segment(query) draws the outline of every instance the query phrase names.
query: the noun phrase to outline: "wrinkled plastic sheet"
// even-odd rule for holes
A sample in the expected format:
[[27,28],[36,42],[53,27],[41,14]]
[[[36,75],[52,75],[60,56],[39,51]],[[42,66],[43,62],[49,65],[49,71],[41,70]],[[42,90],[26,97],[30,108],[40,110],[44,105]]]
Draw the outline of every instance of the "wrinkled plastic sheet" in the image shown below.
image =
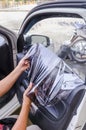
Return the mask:
[[29,58],[31,64],[30,68],[28,72],[28,79],[29,81],[34,83],[34,85],[30,92],[28,92],[28,96],[32,93],[36,92],[35,93],[36,99],[38,100],[39,104],[44,105],[48,105],[52,103],[55,99],[57,100],[61,100],[61,99],[66,97],[72,90],[79,86],[84,84],[84,83],[72,70],[66,63],[55,54],[47,48],[40,44],[34,44],[27,53],[26,56],[27,57]]

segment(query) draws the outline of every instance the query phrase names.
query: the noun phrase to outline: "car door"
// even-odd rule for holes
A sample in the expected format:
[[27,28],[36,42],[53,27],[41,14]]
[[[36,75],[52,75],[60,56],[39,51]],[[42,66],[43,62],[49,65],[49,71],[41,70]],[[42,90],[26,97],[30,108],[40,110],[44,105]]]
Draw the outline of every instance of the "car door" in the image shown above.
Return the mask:
[[[53,52],[57,54],[60,46],[64,42],[69,40],[73,34],[75,29],[74,24],[77,23],[82,24],[86,24],[86,9],[85,4],[86,6],[86,1],[72,1],[66,0],[68,1],[61,1],[43,4],[44,5],[40,5],[32,10],[27,16],[23,22],[23,23],[20,30],[18,39],[17,44],[18,52],[17,57],[17,61],[19,61],[22,57],[29,49],[34,43],[39,43],[43,44],[53,51]],[[62,101],[54,105],[54,109],[51,105],[51,107],[42,106],[39,104],[38,106],[34,104],[31,110],[30,117],[33,123],[38,124],[42,129],[47,130],[47,128],[51,130],[53,129],[56,130],[66,130],[71,119],[74,113],[72,112],[75,112],[76,114],[76,111],[81,101],[85,91],[84,91],[83,87],[79,89],[81,90],[75,91],[73,92],[68,100]],[[28,76],[28,71],[29,70],[25,71],[18,81],[17,85],[20,87],[17,87],[17,93],[19,101],[22,102],[22,97],[23,93],[27,87],[29,83]],[[84,77],[80,68],[74,67],[74,71],[84,80]],[[73,111],[70,109],[70,105],[66,105],[69,104],[73,105],[75,109]],[[48,38],[47,42],[41,42],[43,38],[43,35],[46,39]],[[78,96],[80,96],[80,100],[78,100]],[[72,115],[69,114],[72,113]],[[49,44],[48,42],[49,40]]]
[[[66,41],[68,42],[72,36],[76,28],[75,27],[75,23],[82,24],[86,24],[85,19],[86,19],[85,12],[86,11],[85,7],[86,1],[83,1],[81,2],[77,0],[77,1],[72,0],[72,2],[68,0],[66,1],[61,1],[61,0],[57,2],[46,3],[38,6],[31,10],[28,14],[24,20],[20,29],[18,38],[17,43],[18,54],[17,57],[19,61],[21,58],[29,49],[34,43],[40,43],[45,45],[43,46],[47,46],[50,49],[57,54],[59,49],[62,44]],[[85,78],[83,77],[82,76],[82,72],[79,72],[75,71],[79,74],[80,74],[83,79]],[[43,36],[45,37],[46,41],[47,42],[43,43]],[[19,91],[22,91],[24,88],[23,84],[19,89],[23,88]],[[27,81],[25,86],[29,85],[28,84]],[[21,92],[18,94],[21,95]],[[78,69],[78,71],[80,71],[80,69]],[[21,96],[18,96],[18,97],[19,98]],[[25,83],[24,81],[23,83]]]
[[[12,32],[5,28],[1,26],[0,27],[0,80],[1,80],[7,76],[14,68],[16,64],[16,58],[17,46],[16,48],[17,39],[16,35]],[[4,95],[5,96],[0,97],[0,117],[1,115],[1,110],[3,113],[3,107],[14,97],[15,93],[15,84],[14,87],[8,92]]]

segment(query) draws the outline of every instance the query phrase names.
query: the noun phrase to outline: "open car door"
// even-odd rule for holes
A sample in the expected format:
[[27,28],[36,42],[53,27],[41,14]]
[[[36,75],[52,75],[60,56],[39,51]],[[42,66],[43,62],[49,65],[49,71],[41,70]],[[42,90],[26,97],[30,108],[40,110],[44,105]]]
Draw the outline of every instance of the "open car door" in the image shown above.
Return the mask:
[[[55,53],[57,54],[59,48],[61,44],[70,39],[73,34],[74,30],[75,30],[74,23],[77,23],[86,24],[86,0],[78,1],[79,0],[75,1],[76,0],[71,1],[67,0],[68,1],[61,1],[43,4],[44,5],[40,5],[32,10],[27,16],[24,21],[21,27],[17,44],[18,52],[17,57],[17,61],[19,61],[27,52],[31,47],[34,43],[42,44],[46,47],[47,47]],[[77,110],[81,103],[84,96],[86,97],[85,93],[85,89],[86,87],[82,85],[80,89],[76,89],[65,99],[67,100],[61,100],[58,102],[52,105],[48,106],[42,106],[40,103],[36,104],[33,103],[30,114],[30,118],[33,123],[39,125],[42,130],[65,130],[67,129],[69,124],[73,117],[74,116],[78,117],[77,112]],[[28,74],[29,69],[22,74],[22,75],[18,81],[17,85],[18,85],[17,89],[17,93],[19,101],[22,102],[22,96],[29,83]],[[71,62],[71,64],[69,60],[69,64],[75,73],[84,81],[85,77],[85,75],[84,70],[80,69],[82,65],[79,65],[79,67],[75,67],[77,63]],[[80,130],[82,129],[85,122],[86,117],[84,117],[84,120],[79,120],[79,127],[77,121],[81,118],[76,118],[71,125],[68,130],[75,130],[76,126]],[[84,106],[85,104],[85,99],[83,102]],[[84,108],[83,112],[83,116],[84,114],[85,110]],[[81,107],[80,106],[81,112],[83,107]]]
[[[16,35],[12,32],[1,26],[0,27],[0,80],[1,80],[7,76],[14,68],[16,64],[16,60],[17,46],[16,48],[17,39]],[[13,100],[15,93],[16,92],[15,85],[14,86],[9,92],[7,92],[4,96],[0,97],[0,118],[2,118],[8,115],[14,111],[15,109],[16,104],[17,106],[15,99]]]

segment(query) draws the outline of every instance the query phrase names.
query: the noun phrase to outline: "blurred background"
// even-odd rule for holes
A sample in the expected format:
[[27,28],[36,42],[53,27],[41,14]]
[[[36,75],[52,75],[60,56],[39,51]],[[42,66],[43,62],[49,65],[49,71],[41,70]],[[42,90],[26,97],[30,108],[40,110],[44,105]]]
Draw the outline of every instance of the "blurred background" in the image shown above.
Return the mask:
[[16,6],[28,4],[32,4],[36,2],[38,0],[0,0],[0,8],[3,8]]
[[37,3],[38,4],[42,2],[45,2],[47,0],[0,0],[0,8],[12,7],[15,6],[24,5],[33,4]]
[[36,6],[42,3],[48,1],[52,1],[50,0],[0,0],[0,26],[3,26],[13,31],[18,33],[19,29],[20,28],[23,21],[29,11]]

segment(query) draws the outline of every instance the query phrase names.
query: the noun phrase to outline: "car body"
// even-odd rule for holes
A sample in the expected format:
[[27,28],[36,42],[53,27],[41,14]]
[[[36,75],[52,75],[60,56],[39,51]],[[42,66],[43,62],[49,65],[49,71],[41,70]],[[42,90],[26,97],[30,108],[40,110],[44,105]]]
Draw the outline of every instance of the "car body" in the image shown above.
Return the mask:
[[[16,35],[12,32],[4,27],[0,26],[0,62],[1,60],[0,67],[0,80],[2,79],[12,71],[15,67],[17,63],[27,51],[31,46],[33,44],[38,42],[42,43],[53,51],[53,52],[57,53],[60,46],[63,42],[70,39],[75,29],[74,24],[75,23],[77,22],[81,24],[86,24],[86,0],[81,0],[83,1],[77,0],[57,0],[59,1],[45,3],[36,7],[30,11],[24,20],[19,31],[19,35]],[[76,92],[74,97],[71,96],[71,98],[69,101],[70,104],[72,98],[72,102],[76,100],[75,105],[77,101],[78,103],[78,97],[80,96],[78,105],[77,105],[76,109],[72,113],[71,118],[70,115],[71,114],[65,115],[64,114],[58,117],[60,118],[58,119],[49,114],[47,109],[41,107],[37,107],[34,103],[32,108],[30,115],[32,122],[38,124],[42,129],[46,130],[47,125],[49,126],[50,124],[51,129],[58,130],[65,130],[67,129],[69,124],[73,117],[74,112],[76,112],[79,106],[80,106],[79,110],[78,111],[80,116],[80,110],[81,112],[82,108],[80,104],[83,98],[82,106],[84,104],[85,106],[85,98],[83,99],[84,94],[85,96],[85,89],[80,89],[80,90]],[[19,101],[21,104],[22,100],[22,96],[24,91],[27,87],[28,83],[25,80],[26,73],[24,73],[24,77],[23,78],[23,74],[18,81],[10,91],[4,96],[0,98],[0,117],[1,119],[11,114],[20,106]],[[74,71],[84,80],[85,76],[84,69],[85,69],[85,65],[81,65],[70,61],[69,60],[68,65],[71,66]],[[75,120],[73,118],[73,121],[70,126],[69,125],[70,130],[74,130],[76,126],[78,127],[77,123],[74,123],[74,122],[80,121],[81,125],[79,129],[80,130],[82,129],[85,123],[85,122],[86,117],[82,118],[84,121],[79,120],[79,121],[78,120],[77,115]],[[48,40],[44,41],[46,42],[42,42],[43,37]],[[49,115],[50,115],[50,116],[46,123],[45,122]],[[61,107],[58,111],[62,113],[64,111],[61,112]],[[66,118],[69,118],[66,122],[65,121]],[[71,113],[72,112],[68,109],[69,113]],[[17,98],[15,94],[15,93],[17,93]],[[84,115],[84,111],[83,109],[83,114],[81,115]],[[40,40],[38,40],[39,38],[40,36]],[[73,122],[73,126],[71,126]],[[33,37],[36,36],[36,38]],[[42,127],[45,126],[44,128]]]

